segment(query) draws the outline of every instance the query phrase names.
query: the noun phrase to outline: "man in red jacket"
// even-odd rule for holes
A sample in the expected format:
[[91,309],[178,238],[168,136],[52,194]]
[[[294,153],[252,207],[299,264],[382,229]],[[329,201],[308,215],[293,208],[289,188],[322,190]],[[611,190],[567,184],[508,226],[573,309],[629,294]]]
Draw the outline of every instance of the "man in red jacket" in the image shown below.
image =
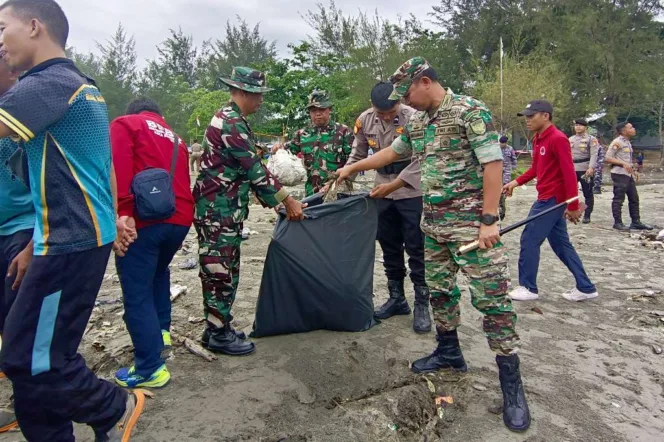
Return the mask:
[[[547,100],[534,100],[518,115],[526,117],[528,129],[535,133],[533,141],[533,159],[531,168],[515,180],[505,185],[503,191],[510,197],[515,188],[537,178],[538,199],[532,207],[529,216],[537,214],[578,195],[577,179],[567,136],[552,124],[553,108]],[[540,257],[540,247],[546,238],[555,253],[574,275],[576,282],[576,288],[564,293],[563,297],[571,301],[581,301],[594,298],[598,296],[595,286],[588,278],[580,258],[570,241],[566,224],[566,218],[575,223],[579,221],[583,213],[577,200],[567,206],[537,219],[527,225],[522,234],[519,264],[519,286],[510,293],[511,298],[518,301],[538,299],[537,276]]]
[[118,118],[112,122],[110,129],[114,165],[116,169],[118,193],[118,216],[130,226],[135,224],[139,235],[123,257],[116,258],[116,264],[122,288],[125,311],[124,318],[135,348],[135,366],[118,370],[115,379],[120,386],[132,388],[146,387],[156,388],[165,386],[171,380],[162,355],[162,350],[171,345],[170,330],[171,314],[169,265],[185,238],[193,221],[194,211],[194,202],[190,187],[188,152],[185,143],[180,141],[172,184],[176,199],[176,210],[174,215],[166,220],[147,222],[137,217],[131,185],[135,175],[148,168],[158,168],[170,170],[174,152],[175,134],[165,121],[157,104],[149,98],[140,98],[129,104],[126,115]]

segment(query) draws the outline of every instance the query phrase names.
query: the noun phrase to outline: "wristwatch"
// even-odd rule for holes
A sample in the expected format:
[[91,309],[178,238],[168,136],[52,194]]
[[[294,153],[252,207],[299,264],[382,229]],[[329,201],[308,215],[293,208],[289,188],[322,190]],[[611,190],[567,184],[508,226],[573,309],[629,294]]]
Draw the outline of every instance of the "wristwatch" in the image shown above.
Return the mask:
[[480,222],[485,225],[489,226],[493,225],[498,222],[499,218],[498,216],[489,214],[482,214],[480,218]]

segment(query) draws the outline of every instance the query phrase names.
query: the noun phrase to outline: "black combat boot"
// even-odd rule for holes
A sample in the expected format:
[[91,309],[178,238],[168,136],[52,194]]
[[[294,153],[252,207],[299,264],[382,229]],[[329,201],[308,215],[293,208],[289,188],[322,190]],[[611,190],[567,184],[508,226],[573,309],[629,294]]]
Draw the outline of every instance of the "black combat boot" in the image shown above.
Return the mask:
[[629,228],[635,230],[653,230],[653,227],[642,223],[643,222],[637,221],[633,221],[630,226]]
[[508,356],[496,356],[496,361],[499,368],[499,375],[503,397],[503,420],[508,429],[519,432],[527,430],[530,425],[531,419],[519,370],[519,356],[515,354]]
[[629,231],[630,229],[628,227],[621,223],[615,223],[613,227],[613,229],[620,231]]
[[[210,326],[204,330],[204,331],[201,337],[201,342],[203,346],[207,348],[209,344],[211,330]],[[231,330],[235,333],[238,338],[243,340],[247,339],[245,332],[235,330],[231,325]]]
[[437,336],[438,346],[432,354],[416,361],[412,365],[411,370],[415,373],[428,373],[437,371],[443,369],[453,369],[459,372],[467,372],[467,366],[460,348],[458,339],[457,330],[444,332],[439,331]]
[[416,333],[427,333],[431,331],[432,324],[429,311],[430,297],[430,293],[428,287],[424,286],[415,286],[414,318],[413,323],[413,328]]
[[246,340],[245,338],[241,338],[233,328],[228,324],[222,328],[209,328],[203,333],[202,342],[207,336],[208,340],[206,345],[204,341],[204,344],[207,349],[213,352],[226,354],[232,356],[239,356],[251,354],[255,351],[255,344]]
[[410,315],[411,310],[405,297],[404,284],[404,280],[388,280],[388,288],[390,296],[387,302],[377,311],[373,314],[377,319],[384,320],[396,315]]

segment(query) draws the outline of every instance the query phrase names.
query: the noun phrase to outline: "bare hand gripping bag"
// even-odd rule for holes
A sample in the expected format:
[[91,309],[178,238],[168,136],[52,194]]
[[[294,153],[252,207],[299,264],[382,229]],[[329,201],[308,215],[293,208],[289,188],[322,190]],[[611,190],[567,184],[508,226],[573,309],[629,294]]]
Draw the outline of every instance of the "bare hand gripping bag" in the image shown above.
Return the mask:
[[302,201],[310,205],[305,210],[306,219],[300,222],[288,222],[284,212],[280,213],[267,254],[260,288],[252,337],[257,337],[306,332],[316,330],[348,331],[353,332],[365,331],[375,325],[373,299],[373,280],[377,223],[376,203],[365,193],[340,194],[337,201],[323,204],[323,194],[316,194]]

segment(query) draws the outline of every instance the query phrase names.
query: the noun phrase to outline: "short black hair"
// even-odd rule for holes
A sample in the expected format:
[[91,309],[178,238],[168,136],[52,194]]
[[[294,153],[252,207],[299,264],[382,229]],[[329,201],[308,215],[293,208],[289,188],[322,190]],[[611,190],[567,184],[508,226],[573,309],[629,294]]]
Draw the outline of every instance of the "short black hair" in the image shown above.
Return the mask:
[[152,99],[148,97],[140,97],[130,102],[126,110],[125,114],[127,115],[138,114],[145,111],[155,113],[159,115],[162,115],[161,109],[157,103]]
[[508,138],[507,136],[501,136],[499,140],[500,143],[507,143],[509,139]]
[[588,125],[588,124],[587,120],[583,119],[575,119],[574,122],[577,125],[581,125],[587,127]]
[[439,80],[438,76],[434,68],[430,67],[426,69],[423,72],[417,76],[416,79],[421,79],[419,78],[426,77],[430,79],[430,80],[434,82],[438,82]]
[[388,111],[392,109],[400,100],[390,100],[389,98],[395,88],[391,82],[378,82],[373,88],[371,92],[371,102],[378,110],[383,111]]
[[0,10],[11,8],[15,15],[26,21],[36,19],[43,23],[47,29],[49,34],[61,48],[65,49],[69,33],[69,24],[66,15],[58,3],[52,0],[10,0],[0,5]]
[[629,122],[627,121],[619,123],[618,123],[615,128],[617,133],[622,136],[622,132],[623,130]]

